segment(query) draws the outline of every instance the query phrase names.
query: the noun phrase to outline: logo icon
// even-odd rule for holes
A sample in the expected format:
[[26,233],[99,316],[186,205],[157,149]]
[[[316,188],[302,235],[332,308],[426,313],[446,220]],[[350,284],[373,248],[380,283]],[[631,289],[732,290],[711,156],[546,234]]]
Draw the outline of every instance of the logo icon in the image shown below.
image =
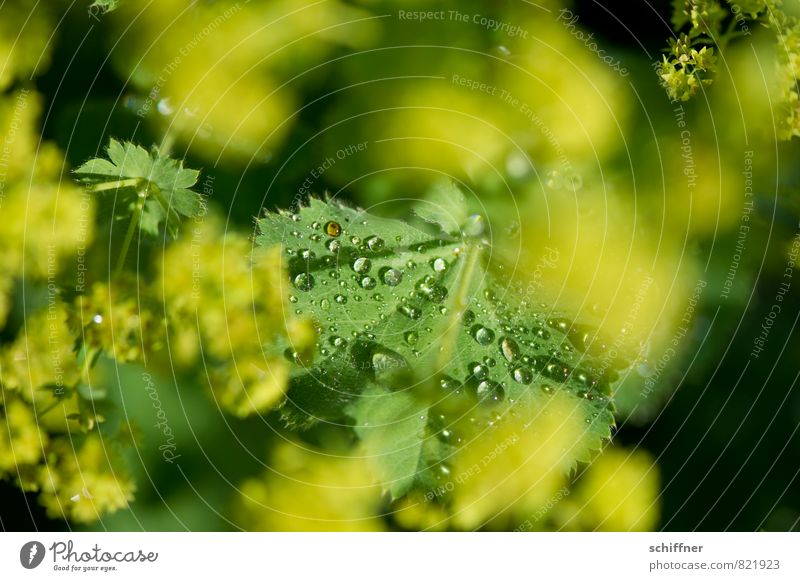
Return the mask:
[[23,545],[20,551],[20,561],[23,567],[27,569],[33,569],[40,565],[45,556],[45,548],[43,544],[37,541],[30,541]]

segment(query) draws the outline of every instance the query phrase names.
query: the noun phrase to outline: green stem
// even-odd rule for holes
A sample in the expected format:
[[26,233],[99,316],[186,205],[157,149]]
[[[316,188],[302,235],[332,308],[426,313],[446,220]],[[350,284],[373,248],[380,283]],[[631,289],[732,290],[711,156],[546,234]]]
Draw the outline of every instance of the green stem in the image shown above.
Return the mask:
[[140,195],[139,199],[137,202],[128,227],[114,273],[114,278],[118,277],[121,272],[124,265],[131,242],[140,222],[144,203],[146,198]]
[[160,157],[166,157],[170,155],[173,146],[175,142],[175,138],[173,132],[167,131],[164,136],[160,145],[159,146],[158,153]]
[[469,304],[470,292],[475,271],[479,263],[481,247],[465,242],[464,249],[465,257],[457,276],[455,287],[455,293],[450,304],[450,314],[444,336],[441,349],[436,360],[436,372],[440,371],[450,363],[453,349],[457,341],[457,336],[460,331],[462,317]]
[[118,180],[111,182],[103,182],[105,183],[91,185],[87,187],[87,191],[95,192],[120,189],[129,187],[138,188],[143,180],[140,178],[127,178],[129,179]]

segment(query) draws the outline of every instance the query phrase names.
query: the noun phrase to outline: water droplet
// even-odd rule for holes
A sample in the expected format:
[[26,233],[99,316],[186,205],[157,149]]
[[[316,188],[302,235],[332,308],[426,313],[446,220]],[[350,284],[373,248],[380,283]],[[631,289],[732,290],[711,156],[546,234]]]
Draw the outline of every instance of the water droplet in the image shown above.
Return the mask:
[[476,393],[478,397],[482,402],[491,403],[501,402],[504,397],[505,393],[503,388],[496,382],[489,380],[484,380],[479,383],[476,390]]
[[518,367],[513,370],[512,374],[515,381],[522,384],[526,385],[530,384],[533,378],[533,373],[529,368],[525,367]]
[[542,371],[547,377],[563,383],[568,377],[571,371],[571,369],[563,363],[559,361],[555,361],[546,364]]
[[298,302],[298,298],[294,295],[290,295],[289,297],[289,301],[292,303],[296,303]]
[[469,237],[476,237],[480,236],[485,232],[486,222],[482,215],[475,214],[469,217],[468,217],[462,229],[464,236]]
[[407,332],[404,337],[406,342],[409,346],[415,346],[418,340],[418,336],[416,333],[412,332]]
[[404,315],[413,320],[417,320],[421,318],[422,312],[417,308],[406,305],[400,305],[397,310]]
[[466,310],[468,311],[465,311],[462,317],[463,324],[467,326],[471,325],[474,322],[475,318],[475,314],[470,310]]
[[383,239],[377,236],[373,236],[368,238],[366,242],[367,246],[371,251],[375,252],[379,252],[385,247],[385,243]]
[[460,385],[458,381],[448,376],[444,376],[440,379],[439,384],[442,389],[446,391],[453,391],[457,389]]
[[521,352],[518,344],[513,339],[509,337],[504,337],[501,341],[500,345],[502,354],[507,361],[511,363],[515,361],[519,357]]
[[376,284],[376,280],[371,277],[367,276],[362,278],[360,282],[360,286],[365,289],[368,290],[375,288]]
[[320,301],[320,308],[325,311],[329,310],[330,308],[330,301],[326,298],[325,298]]
[[493,341],[495,336],[494,332],[490,329],[481,325],[476,325],[472,330],[472,334],[475,339],[479,344],[484,345],[489,345]]
[[509,176],[518,179],[522,178],[529,174],[533,168],[532,163],[524,153],[516,151],[508,155],[506,159],[506,170]]
[[338,240],[330,239],[325,244],[327,249],[332,253],[338,253],[341,248],[341,244]]
[[339,304],[346,304],[347,302],[347,298],[346,296],[341,294],[337,294],[334,298],[335,302]]
[[102,324],[104,319],[103,320],[103,316],[99,314],[95,314],[92,318],[92,322],[96,324]]
[[333,221],[329,221],[325,226],[325,231],[329,237],[338,237],[341,233],[341,226],[337,222]]
[[446,271],[448,267],[447,263],[442,257],[431,260],[431,266],[434,271],[438,273],[441,273]]
[[380,276],[382,281],[389,286],[395,286],[399,285],[402,281],[402,272],[394,268],[386,267],[380,271]]
[[294,279],[294,283],[297,289],[303,291],[310,291],[314,286],[315,281],[313,276],[309,273],[299,273]]
[[356,272],[361,274],[365,274],[370,270],[371,266],[371,262],[368,258],[360,257],[355,260],[352,264],[352,269]]
[[470,377],[476,380],[483,380],[487,378],[489,374],[489,368],[483,364],[477,362],[469,363],[468,370]]
[[546,329],[539,327],[532,327],[532,333],[539,338],[546,340],[550,338],[551,334]]
[[435,303],[441,303],[447,296],[447,289],[443,286],[439,284],[433,276],[428,275],[417,283],[416,288],[425,298]]
[[157,109],[160,114],[166,116],[171,116],[174,112],[174,108],[171,103],[169,98],[164,98],[159,100],[157,104]]
[[510,57],[512,53],[511,52],[506,46],[502,45],[499,45],[495,47],[495,52],[500,56],[504,58],[506,58]]
[[313,260],[316,256],[316,255],[312,250],[308,249],[303,249],[300,254],[303,259],[307,261]]
[[568,190],[575,192],[579,191],[583,186],[583,178],[579,173],[575,172],[571,172],[565,179],[565,183]]
[[561,189],[562,185],[562,179],[559,170],[553,170],[548,172],[546,178],[546,185],[549,189],[553,190],[557,190]]
[[356,236],[352,236],[350,239],[351,243],[355,246],[359,246],[360,245],[362,241],[360,237]]
[[347,341],[340,337],[336,336],[332,336],[329,340],[330,344],[337,349],[342,349],[347,346]]
[[315,230],[319,230],[321,228],[321,224],[317,221],[313,221],[310,226],[311,226],[311,228]]
[[555,329],[565,334],[567,334],[570,329],[572,322],[565,318],[556,317],[548,319],[547,323],[550,327]]

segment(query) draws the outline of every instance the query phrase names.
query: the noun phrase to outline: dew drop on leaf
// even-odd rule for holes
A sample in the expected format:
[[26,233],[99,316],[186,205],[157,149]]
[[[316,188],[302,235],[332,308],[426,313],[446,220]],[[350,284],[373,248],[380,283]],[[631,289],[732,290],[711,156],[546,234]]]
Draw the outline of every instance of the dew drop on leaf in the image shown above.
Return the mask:
[[421,318],[422,314],[420,310],[414,307],[406,305],[398,305],[398,311],[402,314],[413,320],[417,320]]
[[438,273],[446,272],[448,266],[446,261],[442,257],[431,260],[431,266],[434,271]]
[[513,370],[512,375],[515,381],[522,384],[526,385],[530,384],[533,379],[533,373],[529,368],[525,367],[518,367]]
[[474,362],[469,364],[468,370],[470,374],[470,377],[476,380],[483,380],[487,378],[489,374],[489,368],[483,364],[476,362]]
[[502,354],[506,360],[510,363],[514,362],[520,355],[520,350],[519,346],[515,340],[509,337],[504,337],[501,341],[500,345]]
[[375,288],[376,284],[376,280],[371,277],[367,276],[362,278],[360,282],[360,286],[365,289],[368,290]]
[[475,340],[481,345],[489,345],[493,341],[495,336],[494,332],[490,329],[481,325],[476,325],[472,330],[472,334]]
[[357,273],[364,274],[370,270],[371,266],[371,262],[369,259],[362,257],[355,259],[352,265],[352,269]]
[[410,346],[415,346],[418,340],[418,336],[416,333],[412,332],[407,332],[404,336],[406,343]]
[[333,254],[338,253],[341,247],[341,243],[337,240],[333,239],[331,239],[326,242],[326,247],[330,252],[335,253]]
[[306,292],[312,290],[315,282],[313,276],[309,273],[299,273],[294,279],[294,284],[298,290],[304,291]]
[[337,294],[334,298],[335,302],[339,304],[346,304],[347,302],[347,298],[346,296],[341,294]]
[[338,237],[341,233],[341,227],[338,222],[333,221],[329,221],[325,226],[325,231],[329,237]]
[[502,387],[496,382],[489,380],[484,380],[479,383],[476,390],[477,397],[483,402],[492,403],[500,402],[504,397],[505,393]]
[[393,287],[399,285],[402,281],[403,276],[401,271],[397,269],[388,267],[381,270],[380,275],[382,281],[389,286]]
[[373,236],[368,238],[366,242],[367,246],[370,250],[374,252],[378,252],[382,250],[385,246],[383,239],[377,236]]

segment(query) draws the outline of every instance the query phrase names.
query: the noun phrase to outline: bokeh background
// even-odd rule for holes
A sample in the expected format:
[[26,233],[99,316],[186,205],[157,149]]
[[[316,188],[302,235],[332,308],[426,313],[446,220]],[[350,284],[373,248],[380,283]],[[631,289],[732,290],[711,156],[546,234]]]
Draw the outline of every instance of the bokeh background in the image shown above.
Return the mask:
[[[222,230],[253,234],[254,218],[266,209],[289,208],[308,195],[329,194],[378,214],[403,217],[445,177],[464,189],[472,211],[486,215],[497,260],[515,266],[521,280],[535,280],[544,301],[578,313],[602,309],[606,326],[620,327],[637,303],[635,333],[642,358],[617,391],[618,425],[610,446],[597,461],[574,472],[563,493],[549,499],[535,526],[518,514],[502,526],[527,529],[796,530],[800,525],[800,393],[798,378],[800,279],[790,263],[792,244],[800,230],[798,144],[781,136],[781,51],[762,25],[732,41],[719,56],[715,80],[690,101],[671,103],[653,68],[674,32],[667,0],[618,3],[589,0],[426,2],[321,0],[156,2],[125,0],[112,13],[90,8],[86,2],[4,2],[0,3],[0,86],[7,124],[18,91],[32,91],[26,112],[37,159],[44,143],[56,145],[71,168],[102,152],[110,137],[163,145],[201,172],[200,185]],[[332,503],[370,530],[436,528],[437,515],[393,512],[365,481],[359,491],[327,497],[314,487],[361,486],[359,470],[311,457],[284,441],[277,417],[230,417],[187,377],[153,376],[182,456],[179,470],[163,460],[150,420],[152,408],[137,365],[100,364],[111,400],[124,406],[128,418],[143,425],[138,445],[125,452],[138,490],[131,507],[83,525],[50,518],[33,493],[23,494],[8,477],[0,483],[0,524],[3,529],[204,530],[300,528],[292,510],[327,511]],[[23,289],[12,302],[1,340],[8,346],[27,315]],[[754,355],[755,344],[785,282],[789,283],[760,354]],[[279,509],[262,514],[240,498],[239,490]],[[415,19],[419,11],[442,11],[442,19]],[[537,269],[555,248],[555,264]]]

